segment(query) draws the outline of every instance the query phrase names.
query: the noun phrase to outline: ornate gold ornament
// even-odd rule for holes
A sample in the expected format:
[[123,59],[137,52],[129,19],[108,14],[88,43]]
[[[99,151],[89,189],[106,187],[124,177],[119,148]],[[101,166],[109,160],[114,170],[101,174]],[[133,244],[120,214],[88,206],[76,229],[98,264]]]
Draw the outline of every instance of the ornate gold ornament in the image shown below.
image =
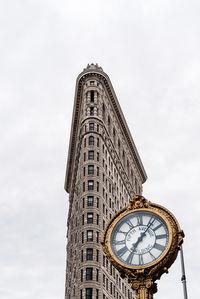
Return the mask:
[[155,292],[157,292],[157,285],[155,281],[160,278],[163,273],[168,273],[168,270],[175,260],[183,240],[184,234],[172,213],[165,208],[149,201],[142,196],[137,195],[131,200],[130,204],[116,213],[108,223],[103,234],[102,241],[103,250],[109,260],[118,271],[123,278],[127,278],[130,283],[132,288],[136,291],[137,299],[152,299]]

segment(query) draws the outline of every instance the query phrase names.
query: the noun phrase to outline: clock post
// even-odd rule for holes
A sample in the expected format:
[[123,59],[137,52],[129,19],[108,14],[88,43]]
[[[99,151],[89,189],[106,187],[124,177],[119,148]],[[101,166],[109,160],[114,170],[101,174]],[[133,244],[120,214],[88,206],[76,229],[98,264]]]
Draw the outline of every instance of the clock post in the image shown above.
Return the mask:
[[103,250],[110,261],[124,279],[126,277],[131,285],[132,289],[136,291],[136,299],[153,299],[153,294],[157,292],[157,284],[154,282],[159,279],[163,273],[168,273],[168,270],[175,260],[183,240],[184,234],[172,213],[165,208],[149,201],[142,196],[136,195],[131,201],[129,205],[114,215],[108,223],[103,234],[102,241]]

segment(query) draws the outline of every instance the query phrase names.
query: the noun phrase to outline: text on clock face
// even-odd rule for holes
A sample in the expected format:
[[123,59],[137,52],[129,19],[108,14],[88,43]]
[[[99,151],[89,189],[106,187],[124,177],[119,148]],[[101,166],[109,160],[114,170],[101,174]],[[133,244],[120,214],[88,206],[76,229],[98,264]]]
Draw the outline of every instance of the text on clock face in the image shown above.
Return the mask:
[[169,239],[169,234],[168,229],[163,219],[157,215],[151,212],[145,212],[139,211],[137,212],[131,213],[121,219],[113,230],[111,238],[111,246],[116,257],[123,262],[129,265],[135,266],[139,266],[146,265],[153,262],[160,257],[165,250],[167,246]]

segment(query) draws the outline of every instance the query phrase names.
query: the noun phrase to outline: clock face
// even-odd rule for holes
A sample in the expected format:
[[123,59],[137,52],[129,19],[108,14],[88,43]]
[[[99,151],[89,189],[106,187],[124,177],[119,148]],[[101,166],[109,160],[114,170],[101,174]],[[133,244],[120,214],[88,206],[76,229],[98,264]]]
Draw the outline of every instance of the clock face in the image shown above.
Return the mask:
[[117,223],[112,232],[111,237],[111,247],[114,254],[120,261],[127,265],[132,266],[138,266],[142,267],[152,263],[158,259],[163,253],[167,247],[169,240],[169,232],[167,226],[165,222],[161,217],[154,213],[146,211],[138,211],[129,214],[125,216]]

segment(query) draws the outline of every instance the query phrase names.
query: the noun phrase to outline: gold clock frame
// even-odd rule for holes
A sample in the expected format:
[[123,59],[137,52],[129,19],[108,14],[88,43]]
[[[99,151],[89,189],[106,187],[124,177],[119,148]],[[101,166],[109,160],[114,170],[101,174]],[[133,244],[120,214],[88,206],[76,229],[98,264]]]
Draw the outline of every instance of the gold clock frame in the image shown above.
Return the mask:
[[[132,288],[136,291],[137,299],[152,299],[154,294],[157,290],[157,286],[155,281],[160,278],[163,273],[168,273],[168,268],[172,265],[176,258],[181,245],[183,241],[184,234],[180,227],[178,222],[172,213],[168,210],[162,206],[154,203],[152,203],[140,195],[137,195],[131,200],[129,205],[122,209],[113,216],[108,223],[104,231],[101,242],[103,247],[103,250],[109,260],[115,268],[119,271],[120,275],[124,278],[126,277],[131,284]],[[169,233],[169,238],[168,243],[166,248],[159,258],[153,262],[142,266],[129,266],[122,262],[117,258],[113,252],[111,245],[111,236],[114,228],[121,219],[127,215],[138,211],[146,211],[151,212],[159,216],[166,223]]]

